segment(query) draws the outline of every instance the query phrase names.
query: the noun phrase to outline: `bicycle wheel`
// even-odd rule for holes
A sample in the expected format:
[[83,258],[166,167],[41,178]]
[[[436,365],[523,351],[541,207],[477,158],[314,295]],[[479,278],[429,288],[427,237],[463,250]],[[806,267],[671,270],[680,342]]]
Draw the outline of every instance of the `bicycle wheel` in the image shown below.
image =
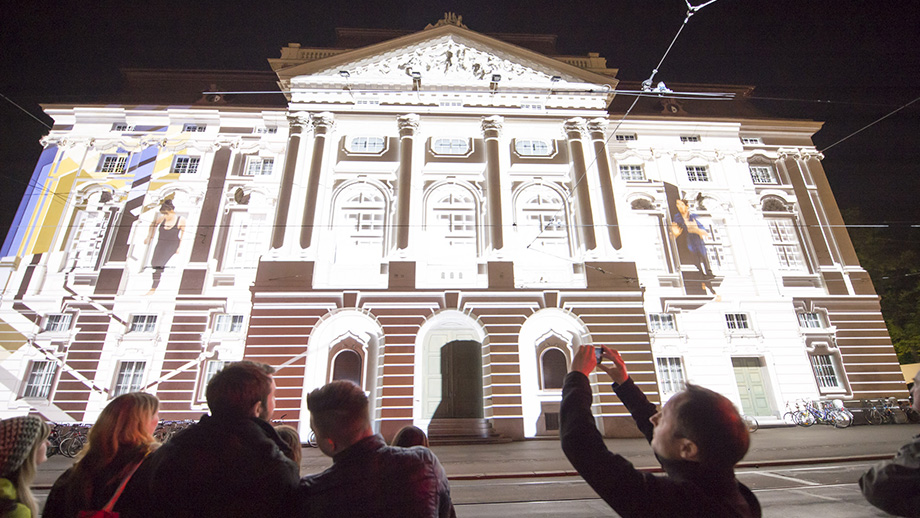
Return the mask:
[[83,437],[77,436],[72,438],[66,447],[66,450],[61,450],[65,455],[70,458],[74,458],[82,449],[84,445]]
[[315,448],[319,446],[318,445],[316,438],[315,432],[311,431],[307,440],[307,444],[311,447]]
[[813,414],[809,412],[805,412],[799,411],[794,414],[795,421],[797,425],[804,427],[809,427],[815,424],[816,420]]
[[754,416],[743,415],[742,417],[746,425],[749,432],[750,433],[756,432],[759,428],[759,424]]
[[832,417],[835,428],[846,428],[852,424],[852,418],[846,413],[842,411],[838,410],[832,413]]
[[883,420],[882,414],[878,410],[873,408],[874,409],[870,409],[866,416],[867,422],[871,425],[878,425],[882,424]]
[[59,446],[59,450],[62,455],[71,459],[74,455],[70,454],[71,448],[71,444],[76,440],[72,437],[65,437],[61,442]]
[[909,421],[909,422],[916,423],[920,422],[920,413],[912,407],[906,407],[905,412]]

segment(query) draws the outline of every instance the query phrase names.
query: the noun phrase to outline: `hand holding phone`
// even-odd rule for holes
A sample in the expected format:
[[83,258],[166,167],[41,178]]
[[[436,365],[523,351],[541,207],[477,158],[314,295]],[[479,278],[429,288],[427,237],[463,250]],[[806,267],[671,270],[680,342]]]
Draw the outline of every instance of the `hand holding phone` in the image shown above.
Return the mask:
[[596,361],[599,365],[603,360],[603,348],[599,347],[595,348]]

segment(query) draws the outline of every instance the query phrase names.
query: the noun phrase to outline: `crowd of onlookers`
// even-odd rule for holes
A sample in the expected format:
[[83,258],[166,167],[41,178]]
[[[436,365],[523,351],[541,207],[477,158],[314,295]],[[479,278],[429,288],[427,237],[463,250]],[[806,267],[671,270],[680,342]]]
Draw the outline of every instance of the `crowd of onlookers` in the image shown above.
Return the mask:
[[[76,463],[55,481],[42,512],[43,518],[134,517],[446,517],[456,516],[445,471],[430,448],[424,432],[412,425],[399,431],[389,446],[372,428],[367,396],[359,386],[347,381],[335,381],[309,393],[306,400],[318,448],[334,460],[331,467],[320,473],[300,477],[301,444],[299,432],[288,425],[273,427],[268,421],[275,407],[273,367],[245,361],[231,364],[216,374],[205,389],[210,413],[162,445],[152,435],[159,421],[157,397],[142,392],[115,397],[100,414]],[[584,346],[577,351],[563,386],[560,439],[565,455],[593,490],[623,517],[674,516],[713,517],[760,517],[762,509],[753,493],[735,478],[734,466],[748,452],[748,430],[731,401],[715,392],[692,384],[658,410],[634,383],[618,351]],[[49,426],[34,415],[0,420],[0,518],[37,518],[38,506],[30,488],[38,464],[45,461]],[[666,474],[658,475],[637,470],[624,458],[608,450],[591,411],[593,397],[588,375],[598,368],[609,376],[615,392],[650,443]],[[873,468],[860,479],[860,487],[871,504],[900,516],[920,516],[920,435],[900,450],[894,459]],[[914,406],[920,408],[920,384],[914,384]]]

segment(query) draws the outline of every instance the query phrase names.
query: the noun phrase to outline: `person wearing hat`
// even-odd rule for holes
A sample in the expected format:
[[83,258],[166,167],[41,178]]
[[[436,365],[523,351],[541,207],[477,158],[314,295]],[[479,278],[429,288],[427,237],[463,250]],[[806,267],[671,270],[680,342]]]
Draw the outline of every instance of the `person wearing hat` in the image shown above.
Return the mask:
[[0,518],[30,518],[38,516],[38,508],[30,487],[36,473],[36,466],[46,460],[48,443],[47,439],[50,434],[50,427],[39,418],[32,416],[21,416],[0,421]]

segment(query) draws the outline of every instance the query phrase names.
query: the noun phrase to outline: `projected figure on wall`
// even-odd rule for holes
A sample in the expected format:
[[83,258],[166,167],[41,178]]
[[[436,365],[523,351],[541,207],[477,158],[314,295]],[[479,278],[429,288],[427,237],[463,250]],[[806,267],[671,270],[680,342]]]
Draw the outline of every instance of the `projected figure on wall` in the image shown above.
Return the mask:
[[709,233],[704,225],[697,215],[690,213],[689,202],[685,199],[679,199],[674,202],[678,211],[673,215],[670,230],[675,239],[683,237],[686,241],[686,247],[690,254],[691,261],[697,268],[702,276],[702,286],[704,293],[709,292],[716,296],[711,281],[714,277],[709,261],[704,240],[709,238]]
[[148,294],[155,292],[158,286],[167,263],[177,251],[185,230],[185,222],[184,218],[176,214],[172,199],[167,199],[161,203],[158,215],[150,225],[148,235],[144,242],[145,245],[149,244],[157,232],[157,243],[152,256],[150,265],[153,269],[153,284]]

